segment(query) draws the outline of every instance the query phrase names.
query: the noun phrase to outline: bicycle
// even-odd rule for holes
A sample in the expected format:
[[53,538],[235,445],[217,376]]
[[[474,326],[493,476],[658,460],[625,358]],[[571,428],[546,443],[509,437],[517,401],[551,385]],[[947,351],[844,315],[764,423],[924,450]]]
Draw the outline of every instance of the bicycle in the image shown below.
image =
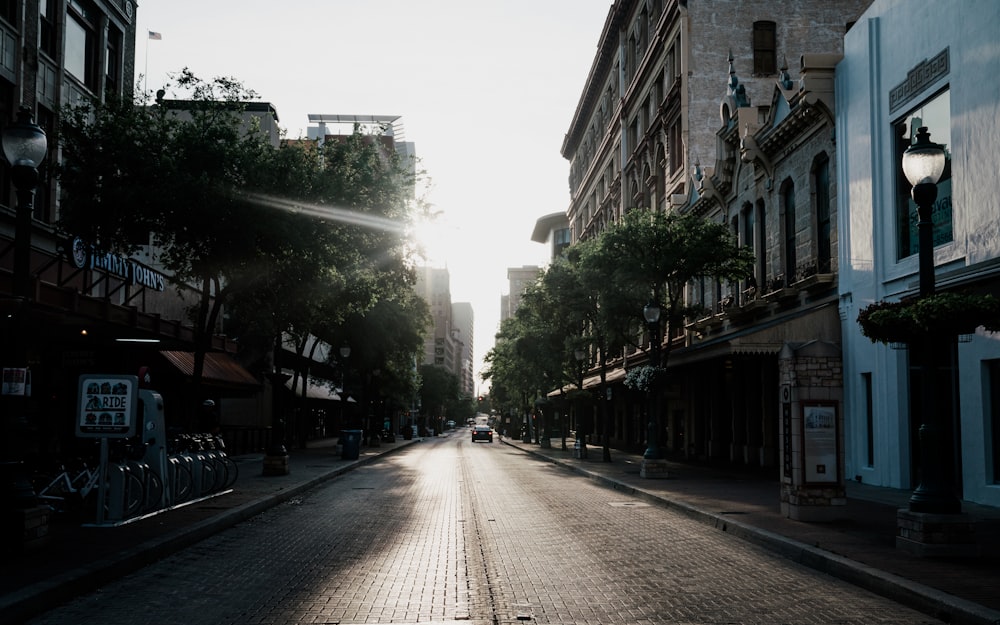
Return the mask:
[[99,472],[90,468],[85,462],[81,462],[82,468],[72,476],[65,465],[60,465],[60,473],[46,483],[46,485],[37,491],[37,497],[48,505],[57,513],[78,513],[82,510],[84,501],[88,499],[91,493],[97,489],[99,482]]
[[122,520],[160,508],[163,504],[164,487],[162,478],[144,461],[140,459],[145,451],[145,445],[128,439],[122,439],[116,443],[114,450],[115,461],[108,465],[108,495],[107,508],[109,516],[112,520]]
[[195,487],[192,472],[192,466],[193,462],[191,458],[178,455],[170,455],[167,460],[168,473],[170,488],[170,505],[176,505],[182,503],[193,497]]
[[223,438],[218,435],[208,435],[205,440],[204,446],[208,448],[207,454],[211,457],[217,477],[215,490],[224,490],[232,487],[238,479],[238,466],[226,452]]

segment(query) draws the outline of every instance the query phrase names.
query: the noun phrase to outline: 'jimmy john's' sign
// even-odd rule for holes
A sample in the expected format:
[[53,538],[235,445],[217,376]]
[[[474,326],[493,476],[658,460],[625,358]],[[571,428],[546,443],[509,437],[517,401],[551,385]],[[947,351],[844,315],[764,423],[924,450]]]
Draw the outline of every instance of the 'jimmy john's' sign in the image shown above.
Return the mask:
[[77,237],[72,243],[71,257],[75,266],[82,269],[88,267],[92,269],[103,271],[137,286],[147,287],[158,291],[164,291],[166,284],[165,277],[160,273],[130,258],[109,253],[102,255],[93,254],[86,243]]

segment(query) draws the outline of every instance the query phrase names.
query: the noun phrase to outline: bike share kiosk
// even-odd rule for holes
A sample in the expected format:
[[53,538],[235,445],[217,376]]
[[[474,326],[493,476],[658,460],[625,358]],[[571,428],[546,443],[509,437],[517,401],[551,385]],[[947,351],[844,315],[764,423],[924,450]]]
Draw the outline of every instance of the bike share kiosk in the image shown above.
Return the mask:
[[[129,439],[139,434],[144,450],[144,461],[161,476],[166,475],[166,433],[162,397],[154,391],[139,388],[138,376],[105,374],[84,374],[79,377],[78,408],[76,418],[76,435],[80,438],[100,438],[100,455],[96,525],[124,520],[125,492],[124,473],[117,464],[114,471],[109,465],[109,439]],[[157,508],[166,506],[166,494],[162,494],[159,502],[152,502]]]

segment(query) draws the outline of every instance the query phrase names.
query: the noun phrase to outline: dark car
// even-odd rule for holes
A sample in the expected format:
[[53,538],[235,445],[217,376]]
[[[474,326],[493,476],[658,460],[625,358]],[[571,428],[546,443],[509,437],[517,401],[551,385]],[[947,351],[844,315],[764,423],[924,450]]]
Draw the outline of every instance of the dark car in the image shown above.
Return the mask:
[[492,443],[493,439],[493,432],[490,426],[484,425],[475,425],[472,431],[472,442],[476,442],[478,440],[483,440]]

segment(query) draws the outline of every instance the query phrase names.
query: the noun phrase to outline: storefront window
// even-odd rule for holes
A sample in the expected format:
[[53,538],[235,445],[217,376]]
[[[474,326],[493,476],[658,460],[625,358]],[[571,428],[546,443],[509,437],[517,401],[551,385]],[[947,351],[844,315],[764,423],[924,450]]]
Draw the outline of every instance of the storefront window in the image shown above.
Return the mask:
[[945,148],[946,165],[938,187],[937,199],[932,210],[934,247],[953,241],[951,173],[950,96],[947,89],[910,112],[894,124],[895,157],[897,200],[896,204],[897,226],[897,261],[918,253],[917,208],[910,196],[911,187],[902,170],[902,154],[915,138],[918,128],[927,126],[932,141],[941,145]]

